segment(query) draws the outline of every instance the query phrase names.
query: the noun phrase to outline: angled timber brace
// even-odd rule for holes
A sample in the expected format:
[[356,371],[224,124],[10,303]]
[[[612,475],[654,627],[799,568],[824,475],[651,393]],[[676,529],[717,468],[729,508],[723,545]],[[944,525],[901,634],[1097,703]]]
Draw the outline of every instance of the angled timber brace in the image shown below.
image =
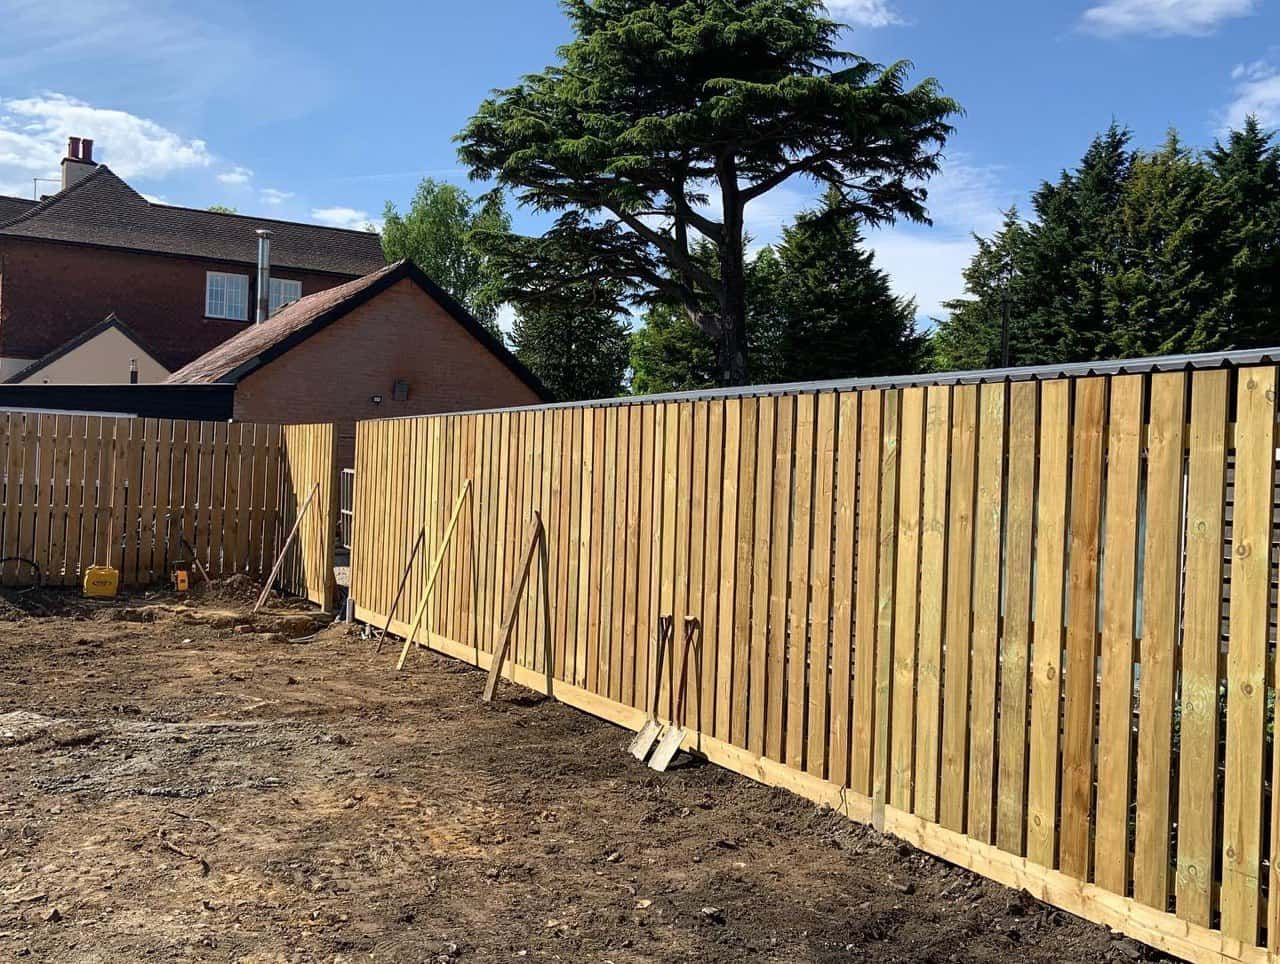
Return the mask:
[[535,510],[525,533],[525,548],[515,575],[515,581],[508,592],[504,621],[493,651],[493,656],[483,696],[483,702],[492,702],[508,651],[519,609],[519,604],[527,584],[535,550],[538,551],[543,591],[543,607],[544,665],[546,677],[547,694],[551,696],[554,676],[553,649],[551,636],[549,586],[548,580],[549,566],[545,534],[540,513]]
[[[464,502],[468,502],[472,490],[471,479],[467,479],[457,499],[445,532],[431,566],[423,596],[415,614],[410,630],[406,638],[396,668],[397,672],[402,670],[419,628],[422,624],[446,552],[456,528]],[[474,567],[474,552],[470,556]],[[429,636],[430,626],[428,622],[426,629]]]

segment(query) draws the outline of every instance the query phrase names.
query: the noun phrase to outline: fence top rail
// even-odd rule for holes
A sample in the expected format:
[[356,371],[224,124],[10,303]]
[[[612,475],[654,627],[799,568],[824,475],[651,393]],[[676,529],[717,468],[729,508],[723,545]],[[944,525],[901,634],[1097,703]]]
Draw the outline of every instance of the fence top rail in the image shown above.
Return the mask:
[[847,391],[1010,382],[1115,375],[1231,368],[1280,363],[1280,347],[1205,353],[1157,356],[1138,358],[888,376],[882,376],[704,389],[646,395],[445,412],[427,416],[419,415],[394,416],[370,421],[390,421],[416,418],[487,414],[493,412],[520,412],[562,409],[618,407],[645,404],[731,398],[747,398],[830,391]]

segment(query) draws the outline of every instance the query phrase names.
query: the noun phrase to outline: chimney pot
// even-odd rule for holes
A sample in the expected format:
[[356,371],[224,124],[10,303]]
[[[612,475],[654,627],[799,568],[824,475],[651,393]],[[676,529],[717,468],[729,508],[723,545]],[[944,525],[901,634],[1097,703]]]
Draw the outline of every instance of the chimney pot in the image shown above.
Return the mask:
[[77,137],[68,137],[67,156],[61,160],[61,173],[62,191],[67,189],[94,171],[97,165],[92,161],[92,139]]

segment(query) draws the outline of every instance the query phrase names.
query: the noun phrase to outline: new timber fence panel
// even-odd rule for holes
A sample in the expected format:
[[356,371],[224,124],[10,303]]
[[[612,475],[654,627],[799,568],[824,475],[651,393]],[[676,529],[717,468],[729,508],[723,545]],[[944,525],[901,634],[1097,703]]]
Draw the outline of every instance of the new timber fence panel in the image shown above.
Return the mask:
[[[68,587],[80,584],[87,569],[98,564],[118,567],[122,587],[141,587],[168,580],[175,566],[199,560],[213,578],[243,573],[260,579],[272,568],[280,538],[277,527],[300,500],[290,478],[281,478],[281,428],[243,423],[204,423],[158,419],[0,411],[0,559],[0,584],[18,586],[42,584]],[[331,571],[332,543],[325,547],[320,534],[331,531],[332,514],[321,523],[318,512],[313,531],[307,531],[306,570],[318,588],[320,571]],[[286,578],[286,586],[321,601],[325,596],[304,579]],[[297,479],[321,479],[323,467],[315,460]],[[331,432],[329,426],[288,428],[291,435]],[[323,445],[308,443],[312,459],[322,459]],[[325,497],[332,491],[332,479],[325,477]]]
[[[625,726],[639,728],[656,694],[664,716],[683,708],[689,746],[724,766],[876,824],[937,855],[1193,961],[1280,962],[1280,808],[1271,804],[1280,758],[1273,750],[1277,488],[1275,367],[1226,367],[1026,379],[975,375],[974,384],[790,388],[363,423],[358,428],[353,558],[356,616],[381,625],[420,527],[437,546],[449,507],[469,481],[474,495],[460,544],[451,548],[426,645],[488,669],[501,605],[531,512],[542,513],[548,549],[550,614],[539,590],[522,602],[504,673],[518,682]],[[110,502],[101,525],[84,495],[55,489],[66,443],[73,472],[113,493],[123,443],[115,425],[18,416],[0,445],[0,462],[20,507],[0,540],[78,546],[88,559],[118,519]],[[285,436],[286,476],[311,479],[329,442]],[[143,467],[192,450],[181,422],[171,434],[144,427]],[[660,615],[677,618],[676,648],[656,679],[652,645]],[[700,621],[702,650],[682,673],[685,617]],[[152,504],[145,490],[121,508],[147,524]],[[238,488],[226,475],[220,507],[225,521]],[[420,597],[425,568],[415,565],[406,597]],[[408,631],[403,607],[390,628]]]
[[[279,503],[284,531],[288,532],[298,520],[300,510],[307,504],[298,533],[281,570],[281,583],[287,591],[306,598],[327,610],[333,609],[336,590],[333,568],[336,547],[338,510],[336,433],[334,424],[321,424],[284,426],[280,451],[282,474],[279,484]],[[221,483],[215,473],[209,477],[216,492]],[[310,505],[306,502],[314,490],[315,495]]]

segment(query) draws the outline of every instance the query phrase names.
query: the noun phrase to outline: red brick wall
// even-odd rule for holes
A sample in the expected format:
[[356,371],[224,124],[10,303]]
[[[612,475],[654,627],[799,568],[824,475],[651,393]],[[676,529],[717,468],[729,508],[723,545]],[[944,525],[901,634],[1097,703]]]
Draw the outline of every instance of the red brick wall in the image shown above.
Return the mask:
[[[254,313],[254,265],[207,261],[30,240],[2,239],[0,243],[0,355],[39,358],[114,312],[134,330],[164,365],[174,371],[243,329],[246,323],[204,318],[206,271],[227,271],[249,275],[249,318]],[[280,267],[275,275],[301,281],[304,295],[348,281],[350,276],[299,272]],[[245,246],[254,252],[254,238],[248,238]]]
[[[339,454],[344,466],[351,466],[354,449],[354,422],[358,420],[539,403],[538,395],[410,279],[401,281],[241,381],[236,390],[234,412],[237,420],[286,423],[339,422]],[[408,401],[392,401],[392,384],[400,378],[409,382]],[[370,401],[375,393],[384,396],[381,405]]]

